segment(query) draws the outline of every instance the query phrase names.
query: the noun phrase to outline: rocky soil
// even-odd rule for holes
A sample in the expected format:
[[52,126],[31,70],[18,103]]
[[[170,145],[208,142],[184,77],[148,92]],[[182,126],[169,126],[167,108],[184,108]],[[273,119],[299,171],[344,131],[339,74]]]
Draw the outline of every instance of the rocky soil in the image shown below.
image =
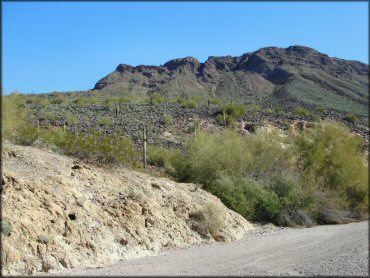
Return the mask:
[[88,165],[47,150],[5,144],[3,148],[2,182],[1,193],[3,210],[2,229],[2,275],[33,274],[40,272],[52,272],[79,267],[100,267],[121,260],[156,254],[173,247],[181,248],[204,242],[229,241],[239,239],[248,231],[252,230],[256,227],[236,213],[226,208],[218,198],[204,191],[193,184],[181,184],[162,178],[157,178],[123,168],[100,168],[93,165]]
[[[101,105],[89,105],[85,107],[79,107],[73,104],[63,105],[51,105],[45,108],[38,108],[37,105],[28,105],[32,112],[39,111],[36,113],[42,114],[48,111],[53,111],[56,115],[57,120],[53,121],[46,119],[41,119],[40,126],[44,127],[57,126],[62,127],[64,122],[65,116],[67,111],[71,112],[79,117],[78,132],[88,132],[92,129],[104,134],[111,134],[115,132],[132,139],[134,143],[140,144],[140,139],[142,135],[142,127],[145,122],[147,128],[149,144],[174,148],[180,148],[186,139],[194,135],[194,127],[197,121],[200,129],[210,131],[220,131],[224,128],[222,124],[217,121],[217,116],[222,113],[220,107],[213,105],[202,105],[196,109],[187,109],[176,103],[163,103],[157,106],[140,104],[129,104],[121,103],[118,116],[114,108],[108,110]],[[239,129],[248,130],[250,126],[254,128],[268,125],[272,125],[283,130],[287,130],[294,125],[299,127],[303,122],[307,122],[311,123],[315,120],[313,116],[300,116],[292,114],[286,114],[262,111],[254,111],[247,113],[239,119]],[[342,122],[346,125],[354,132],[368,140],[369,134],[369,130],[366,117],[360,117],[359,123],[355,124],[342,119],[347,113],[341,112],[327,111],[320,114],[321,119],[328,119]],[[108,125],[99,125],[100,120],[104,117],[109,117],[112,124]],[[166,123],[165,118],[166,114],[171,115],[173,119],[173,124]],[[66,126],[72,133],[74,126]]]

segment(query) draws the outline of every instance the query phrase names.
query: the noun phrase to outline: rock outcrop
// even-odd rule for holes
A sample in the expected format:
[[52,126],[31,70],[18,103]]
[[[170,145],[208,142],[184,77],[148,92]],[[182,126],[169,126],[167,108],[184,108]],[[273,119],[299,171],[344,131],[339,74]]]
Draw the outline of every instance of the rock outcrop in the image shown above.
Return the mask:
[[3,152],[2,197],[3,212],[2,219],[2,251],[3,275],[32,274],[39,272],[52,272],[77,267],[98,267],[117,261],[147,255],[153,255],[172,247],[183,247],[207,241],[229,241],[239,239],[249,230],[255,227],[238,214],[226,208],[218,198],[204,191],[193,184],[180,184],[164,178],[157,178],[123,168],[102,168],[81,163],[71,158],[56,154],[52,152],[31,147],[24,147],[5,144]]

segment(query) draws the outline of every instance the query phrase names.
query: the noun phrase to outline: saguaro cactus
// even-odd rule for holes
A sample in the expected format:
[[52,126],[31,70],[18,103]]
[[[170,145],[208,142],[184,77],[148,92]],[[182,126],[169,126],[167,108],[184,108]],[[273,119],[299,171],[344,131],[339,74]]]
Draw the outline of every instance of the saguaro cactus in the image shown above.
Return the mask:
[[147,160],[146,149],[147,137],[146,128],[144,124],[143,129],[143,167],[146,168],[146,164]]

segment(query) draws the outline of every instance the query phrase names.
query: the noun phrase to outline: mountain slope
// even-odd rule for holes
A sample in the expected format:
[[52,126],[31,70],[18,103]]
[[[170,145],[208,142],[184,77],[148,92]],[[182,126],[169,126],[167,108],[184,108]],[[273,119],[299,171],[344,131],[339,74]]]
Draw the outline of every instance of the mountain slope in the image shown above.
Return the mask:
[[257,103],[263,106],[280,106],[291,108],[301,105],[311,108],[320,105],[327,109],[348,112],[353,112],[363,115],[368,115],[367,107],[369,98],[368,90],[369,66],[360,62],[332,58],[311,48],[300,46],[292,46],[287,48],[268,47],[237,57],[228,56],[222,57],[210,57],[203,63],[192,57],[171,60],[160,66],[146,66],[142,65],[134,67],[124,64],[120,64],[115,71],[98,81],[93,89],[116,94],[127,94],[132,93],[144,96],[159,93],[171,99],[179,97],[188,98],[194,96],[199,96],[205,100],[212,96],[228,102]]

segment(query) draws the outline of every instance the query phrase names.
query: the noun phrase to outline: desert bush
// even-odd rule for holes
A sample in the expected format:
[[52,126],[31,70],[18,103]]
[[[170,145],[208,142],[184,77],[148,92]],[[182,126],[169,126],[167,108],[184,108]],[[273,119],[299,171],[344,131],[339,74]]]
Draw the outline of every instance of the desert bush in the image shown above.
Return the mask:
[[164,115],[164,120],[166,125],[172,125],[174,120],[173,119],[172,115],[170,114],[164,114],[163,117]]
[[46,98],[38,97],[38,101],[37,102],[40,107],[45,107],[49,105],[50,103],[48,99]]
[[296,107],[294,111],[295,114],[299,116],[306,116],[310,115],[310,112],[304,108],[302,107]]
[[108,116],[103,116],[99,121],[99,126],[112,126],[113,124],[113,123],[112,119]]
[[[192,140],[187,145],[183,154],[175,155],[169,160],[174,170],[171,174],[180,181],[193,182],[202,184],[205,189],[216,195],[229,207],[251,220],[258,221],[271,221],[277,224],[284,225],[300,224],[309,226],[316,222],[331,221],[335,218],[343,219],[340,212],[344,209],[355,211],[365,211],[368,203],[367,188],[368,177],[366,161],[362,152],[364,143],[362,139],[350,133],[347,128],[339,124],[326,123],[304,131],[296,137],[289,136],[283,132],[277,130],[257,129],[255,133],[242,137],[237,133],[229,130],[216,134],[201,132]],[[325,202],[332,205],[324,206]]]
[[193,97],[183,102],[182,105],[184,108],[193,109],[197,108],[199,106],[200,102],[200,98],[198,97]]
[[67,112],[66,115],[66,122],[70,125],[77,125],[78,123],[78,117],[72,113],[71,112]]
[[148,149],[148,163],[155,166],[160,167],[169,168],[171,165],[171,160],[173,156],[177,155],[177,152],[161,147],[149,146]]
[[84,106],[88,105],[88,99],[85,97],[80,97],[76,98],[74,101],[73,99],[73,103],[74,103],[79,107],[86,107]]
[[23,108],[24,99],[21,95],[17,94],[13,94],[8,96],[1,96],[2,100],[2,109],[1,113],[2,129],[2,138],[11,140],[16,138],[18,133],[20,129],[25,128],[28,114],[24,107]]
[[248,175],[254,177],[267,183],[274,178],[293,175],[296,162],[296,157],[294,153],[293,143],[291,138],[283,132],[277,129],[274,129],[270,131],[265,129],[260,128],[255,131],[255,133],[250,135],[245,138],[246,147],[249,151],[253,162],[249,170]]
[[56,95],[52,97],[50,101],[51,104],[61,104],[65,102],[65,97],[64,97],[61,95]]
[[235,128],[237,123],[237,120],[233,117],[224,113],[222,115],[218,115],[216,119],[219,124],[221,125],[228,126],[228,127]]
[[283,108],[280,106],[276,106],[274,109],[275,113],[281,114],[282,112],[283,114]]
[[210,99],[210,103],[217,106],[222,106],[222,102],[221,99],[217,98],[218,97],[214,97]]
[[252,112],[259,111],[261,110],[261,106],[255,103],[250,103],[252,104],[248,104],[245,108],[247,112]]
[[352,113],[348,113],[343,119],[352,123],[356,123],[360,121],[359,120],[356,114]]
[[230,208],[239,213],[247,219],[253,221],[270,221],[276,224],[280,224],[282,216],[282,207],[276,194],[265,189],[264,186],[255,180],[250,178],[239,178],[224,176],[219,179],[209,188],[210,192],[214,194],[218,197]]
[[246,144],[238,134],[229,130],[216,134],[211,134],[203,132],[199,132],[194,140],[190,141],[187,146],[184,156],[176,156],[172,162],[175,169],[175,176],[177,176],[179,180],[197,182],[207,184],[215,180],[220,176],[228,173],[240,176],[243,175],[251,164],[251,156]]
[[317,125],[312,129],[303,131],[301,135],[296,140],[297,151],[299,158],[299,171],[303,183],[309,190],[313,191],[318,190],[336,192],[337,203],[344,203],[353,208],[366,206],[368,200],[367,196],[368,190],[368,177],[367,166],[364,162],[364,156],[360,150],[363,148],[364,142],[362,138],[351,133],[348,128],[343,125],[328,122],[321,125]]
[[48,111],[44,113],[42,117],[43,118],[51,122],[51,123],[55,123],[58,117],[57,116],[54,112],[50,111]]
[[228,115],[234,118],[236,118],[244,115],[246,111],[246,107],[244,105],[240,104],[232,103],[228,103],[223,106],[223,111]]
[[53,130],[47,129],[40,130],[39,140],[42,140],[50,145],[56,145],[64,154],[82,158],[88,158],[104,164],[112,164],[119,163],[132,164],[136,158],[137,154],[131,141],[118,134],[114,134],[110,136],[101,134],[95,131],[91,131],[89,134],[81,133],[78,135],[68,132],[63,132],[63,130],[59,128]]
[[240,104],[230,103],[223,105],[222,110],[222,115],[219,115],[217,118],[218,123],[226,126],[235,127],[235,126],[237,122],[237,118],[245,114],[246,110],[245,106]]
[[155,106],[156,106],[166,101],[165,97],[159,94],[160,93],[156,93],[151,96],[150,97],[150,103]]
[[179,96],[176,98],[176,102],[181,105],[185,102],[185,99],[183,97]]
[[190,219],[195,220],[191,224],[192,229],[193,229],[203,236],[207,236],[209,233],[216,241],[220,241],[223,239],[220,235],[220,229],[222,229],[225,224],[224,213],[222,209],[214,203],[209,202],[200,210],[190,214]]
[[317,105],[315,108],[315,109],[318,113],[322,113],[326,111],[326,108],[325,107],[321,105]]
[[121,99],[118,97],[107,96],[103,101],[103,105],[106,110],[108,111],[110,110],[119,103]]

